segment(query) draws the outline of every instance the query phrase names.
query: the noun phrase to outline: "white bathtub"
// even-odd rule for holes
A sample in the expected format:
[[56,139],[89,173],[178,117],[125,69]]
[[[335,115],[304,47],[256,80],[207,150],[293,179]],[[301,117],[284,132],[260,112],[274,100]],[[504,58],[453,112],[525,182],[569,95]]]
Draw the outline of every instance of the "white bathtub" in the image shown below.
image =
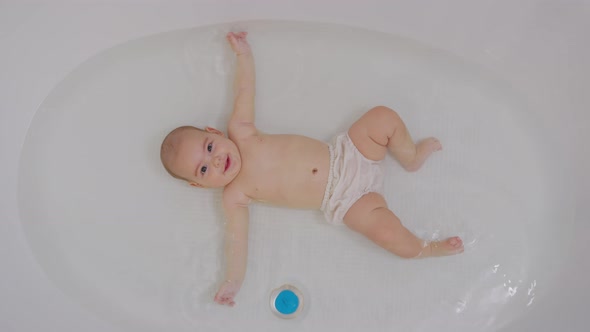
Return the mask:
[[[521,292],[528,292],[526,305],[510,305],[508,312],[502,312],[499,327],[503,331],[587,331],[586,317],[590,292],[586,282],[590,277],[590,260],[587,256],[590,213],[585,207],[590,196],[590,135],[588,130],[590,98],[586,88],[590,85],[590,45],[587,34],[590,29],[590,5],[583,1],[423,1],[419,2],[385,1],[342,2],[338,1],[256,1],[205,1],[190,3],[183,1],[154,1],[148,5],[140,5],[128,0],[109,5],[106,1],[82,1],[78,4],[50,5],[0,5],[0,125],[1,169],[0,224],[2,275],[0,285],[0,331],[128,331],[127,325],[99,318],[93,311],[65,293],[47,276],[23,231],[17,196],[20,157],[28,129],[38,108],[56,85],[83,62],[104,50],[127,41],[157,33],[223,22],[263,19],[310,21],[342,24],[391,33],[446,52],[480,66],[509,84],[511,89],[525,100],[531,117],[548,140],[546,154],[561,161],[551,165],[551,172],[564,181],[551,189],[564,194],[561,199],[550,202],[557,210],[554,222],[562,225],[551,243],[552,234],[535,237],[540,243],[532,243],[534,262],[528,272],[529,283],[521,287]],[[265,330],[265,319],[254,325],[260,330]],[[276,318],[268,318],[268,327],[277,325]],[[301,324],[302,329],[313,331],[313,326]],[[532,226],[530,233],[544,232]],[[454,331],[461,330],[460,325],[451,325]],[[472,324],[466,331],[475,330]]]

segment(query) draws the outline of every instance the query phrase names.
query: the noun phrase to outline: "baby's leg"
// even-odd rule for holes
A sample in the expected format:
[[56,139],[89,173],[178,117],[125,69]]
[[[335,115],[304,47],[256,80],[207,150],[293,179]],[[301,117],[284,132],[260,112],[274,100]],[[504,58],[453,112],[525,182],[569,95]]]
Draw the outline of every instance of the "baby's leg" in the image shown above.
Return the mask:
[[387,208],[387,204],[382,196],[376,193],[369,193],[360,198],[348,211],[344,218],[344,223],[351,229],[364,235],[381,247],[403,258],[411,258],[452,255],[460,253],[464,250],[462,240],[458,237],[452,237],[442,241],[432,242],[428,244],[414,235],[406,228],[401,223],[395,214]]
[[443,149],[438,139],[432,137],[424,140],[415,145],[404,123],[396,112],[384,106],[379,106],[370,110],[352,125],[348,133],[351,139],[359,151],[367,158],[371,160],[382,160],[389,149],[393,155],[407,171],[415,171],[419,169],[431,153]]

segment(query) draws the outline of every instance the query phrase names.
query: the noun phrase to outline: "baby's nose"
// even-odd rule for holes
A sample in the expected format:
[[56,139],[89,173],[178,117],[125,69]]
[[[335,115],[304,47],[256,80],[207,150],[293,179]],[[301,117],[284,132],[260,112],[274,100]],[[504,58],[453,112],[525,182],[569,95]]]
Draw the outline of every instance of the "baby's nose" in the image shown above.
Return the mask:
[[220,167],[222,164],[223,163],[222,158],[221,156],[217,156],[215,157],[213,162],[215,167]]

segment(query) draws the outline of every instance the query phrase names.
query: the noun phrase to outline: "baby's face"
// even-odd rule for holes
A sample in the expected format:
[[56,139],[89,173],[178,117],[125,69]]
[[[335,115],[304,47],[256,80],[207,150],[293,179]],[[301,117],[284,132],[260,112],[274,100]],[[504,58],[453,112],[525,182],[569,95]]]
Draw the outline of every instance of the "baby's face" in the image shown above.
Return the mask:
[[178,152],[174,157],[170,166],[178,175],[188,180],[191,185],[208,188],[223,187],[230,183],[239,173],[241,166],[241,160],[239,151],[235,143],[227,138],[219,131],[215,129],[207,127],[205,132],[194,130],[187,130],[182,133],[178,143]]

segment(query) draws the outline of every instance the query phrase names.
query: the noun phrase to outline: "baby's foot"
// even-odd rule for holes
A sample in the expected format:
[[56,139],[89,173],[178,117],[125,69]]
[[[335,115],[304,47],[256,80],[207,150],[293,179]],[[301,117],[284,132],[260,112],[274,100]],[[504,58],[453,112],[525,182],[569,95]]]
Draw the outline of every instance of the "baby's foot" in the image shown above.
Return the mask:
[[413,161],[407,165],[405,165],[405,169],[410,172],[413,172],[418,170],[432,153],[437,151],[442,150],[442,145],[438,139],[433,137],[425,139],[420,142],[416,145],[416,155]]
[[460,237],[451,237],[441,241],[437,241],[429,243],[428,247],[423,249],[427,257],[436,257],[453,255],[461,253],[464,251],[463,243]]

